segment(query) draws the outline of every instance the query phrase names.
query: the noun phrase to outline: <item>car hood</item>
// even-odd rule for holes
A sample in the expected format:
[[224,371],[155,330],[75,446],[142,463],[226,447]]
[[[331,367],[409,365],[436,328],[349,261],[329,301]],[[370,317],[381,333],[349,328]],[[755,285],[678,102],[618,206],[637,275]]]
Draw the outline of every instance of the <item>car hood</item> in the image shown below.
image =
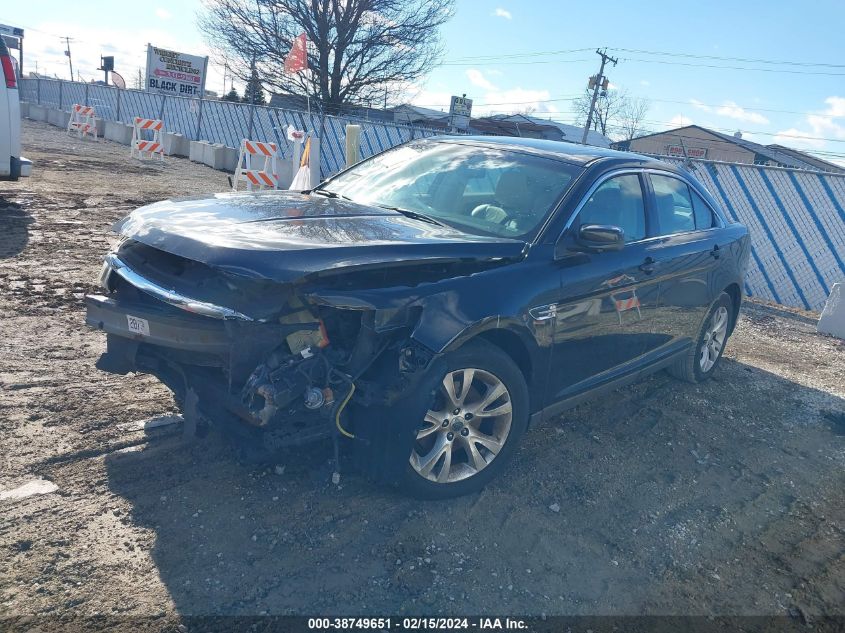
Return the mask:
[[467,234],[454,229],[407,217],[395,211],[355,203],[341,199],[290,192],[262,192],[258,193],[225,193],[207,197],[166,200],[139,208],[113,226],[117,233],[157,249],[237,274],[286,282],[317,274],[332,274],[350,269],[461,261],[497,261],[520,258],[528,247],[524,241]]

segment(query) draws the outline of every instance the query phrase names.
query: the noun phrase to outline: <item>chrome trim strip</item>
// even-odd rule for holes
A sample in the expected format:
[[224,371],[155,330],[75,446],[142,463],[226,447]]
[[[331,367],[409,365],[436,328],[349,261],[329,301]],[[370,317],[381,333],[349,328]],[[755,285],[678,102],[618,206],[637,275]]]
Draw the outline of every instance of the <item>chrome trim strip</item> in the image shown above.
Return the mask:
[[548,305],[539,306],[529,309],[530,316],[536,321],[545,321],[556,317],[557,311],[557,304],[546,304]]
[[250,317],[230,308],[189,298],[175,291],[163,287],[147,279],[131,269],[114,253],[109,253],[105,259],[105,263],[118,275],[128,283],[140,290],[164,302],[189,312],[217,319],[236,319],[246,321],[254,321]]

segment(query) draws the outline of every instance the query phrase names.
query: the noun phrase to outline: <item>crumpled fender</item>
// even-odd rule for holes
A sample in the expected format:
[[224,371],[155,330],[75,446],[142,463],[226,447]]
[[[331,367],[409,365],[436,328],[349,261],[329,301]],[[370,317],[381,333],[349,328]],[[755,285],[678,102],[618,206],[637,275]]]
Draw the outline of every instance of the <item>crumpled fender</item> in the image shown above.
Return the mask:
[[544,291],[532,286],[530,272],[526,273],[524,261],[520,266],[505,266],[465,276],[446,279],[413,287],[399,286],[384,288],[341,290],[328,288],[310,290],[306,296],[311,302],[342,309],[388,311],[419,308],[419,317],[412,329],[411,338],[436,353],[444,352],[459,346],[471,337],[490,329],[505,329],[516,333],[529,349],[536,348],[536,338],[533,323],[527,316],[527,309],[537,304],[536,293]]

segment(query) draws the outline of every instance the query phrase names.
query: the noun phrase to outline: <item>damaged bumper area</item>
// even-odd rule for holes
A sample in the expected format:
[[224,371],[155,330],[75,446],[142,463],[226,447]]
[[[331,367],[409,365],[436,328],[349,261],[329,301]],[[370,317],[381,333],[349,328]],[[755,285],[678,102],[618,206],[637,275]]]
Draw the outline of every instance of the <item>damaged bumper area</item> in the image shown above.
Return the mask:
[[101,277],[102,293],[85,297],[87,326],[107,333],[107,350],[96,364],[100,370],[118,374],[137,372],[153,374],[172,390],[178,402],[196,401],[203,416],[214,424],[235,422],[263,431],[276,447],[300,444],[341,433],[350,436],[354,423],[343,417],[349,403],[365,407],[389,406],[413,388],[413,378],[437,356],[409,336],[420,311],[412,307],[381,310],[365,305],[337,307],[311,296],[308,286],[239,276],[126,239],[116,252],[108,254]]

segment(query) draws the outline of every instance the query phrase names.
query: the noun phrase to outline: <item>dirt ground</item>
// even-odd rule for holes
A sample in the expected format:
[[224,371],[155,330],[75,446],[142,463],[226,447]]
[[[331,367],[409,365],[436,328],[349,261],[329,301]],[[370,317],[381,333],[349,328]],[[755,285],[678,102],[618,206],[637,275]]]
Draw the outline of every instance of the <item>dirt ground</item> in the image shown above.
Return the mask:
[[[163,165],[130,160],[126,146],[78,141],[43,123],[24,122],[25,154],[34,161],[33,177],[0,187],[0,614],[155,616],[163,625],[189,614],[346,614],[429,613],[790,615],[803,618],[845,613],[845,342],[815,334],[814,315],[747,303],[718,375],[701,387],[679,383],[663,372],[530,432],[506,475],[478,495],[447,502],[418,502],[350,474],[331,484],[328,446],[283,454],[270,470],[242,464],[231,447],[215,435],[183,444],[170,392],[146,376],[117,377],[93,369],[105,337],[84,328],[83,294],[91,289],[110,240],[110,224],[138,205],[170,196],[226,190],[226,174],[178,158]],[[55,491],[25,496],[9,492],[38,479]]]

